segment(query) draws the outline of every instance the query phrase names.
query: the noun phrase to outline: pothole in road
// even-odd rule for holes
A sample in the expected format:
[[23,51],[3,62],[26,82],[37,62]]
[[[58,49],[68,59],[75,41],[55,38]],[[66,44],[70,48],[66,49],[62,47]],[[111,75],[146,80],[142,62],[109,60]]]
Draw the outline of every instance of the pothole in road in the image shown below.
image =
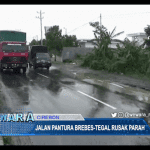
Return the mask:
[[75,82],[69,79],[64,79],[60,81],[61,83],[66,84],[75,84]]
[[74,84],[74,82],[70,81],[60,81],[61,83],[66,84]]

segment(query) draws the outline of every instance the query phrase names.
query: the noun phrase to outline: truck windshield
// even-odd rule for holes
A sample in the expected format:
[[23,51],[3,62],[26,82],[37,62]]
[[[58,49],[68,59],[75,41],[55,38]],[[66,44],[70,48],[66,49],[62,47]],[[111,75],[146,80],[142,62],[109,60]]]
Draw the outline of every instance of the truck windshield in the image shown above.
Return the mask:
[[3,45],[2,48],[3,52],[25,52],[26,49],[27,51],[27,46],[17,45]]
[[40,59],[44,59],[49,60],[50,58],[49,54],[47,53],[36,53],[36,57],[38,57]]

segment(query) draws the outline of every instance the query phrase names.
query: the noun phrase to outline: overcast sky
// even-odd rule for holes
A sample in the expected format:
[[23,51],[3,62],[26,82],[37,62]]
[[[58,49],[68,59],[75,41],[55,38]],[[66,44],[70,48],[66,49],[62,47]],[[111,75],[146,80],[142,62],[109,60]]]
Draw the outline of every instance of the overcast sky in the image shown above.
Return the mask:
[[107,31],[112,31],[116,25],[116,29],[115,33],[119,32],[124,31],[124,33],[116,38],[123,40],[128,34],[133,33],[144,32],[144,27],[150,24],[150,5],[0,5],[1,22],[0,26],[0,30],[19,30],[23,32],[26,32],[27,36],[27,45],[34,38],[39,40],[41,37],[41,33],[40,20],[35,17],[41,15],[36,11],[40,12],[40,10],[45,13],[41,16],[45,18],[42,21],[42,29],[43,33],[42,35],[45,39],[45,33],[44,26],[50,26],[59,25],[59,28],[62,29],[62,35],[66,34],[65,33],[65,27],[67,30],[67,35],[76,35],[77,39],[90,39],[94,38],[93,29],[89,24],[89,22],[93,22],[100,21],[100,13],[101,15],[101,23],[109,30]]

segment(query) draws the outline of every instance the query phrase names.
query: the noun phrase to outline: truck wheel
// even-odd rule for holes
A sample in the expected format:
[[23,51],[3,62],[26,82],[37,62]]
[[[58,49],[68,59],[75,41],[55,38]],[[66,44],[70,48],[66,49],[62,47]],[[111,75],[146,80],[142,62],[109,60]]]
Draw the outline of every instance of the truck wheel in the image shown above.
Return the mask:
[[24,67],[23,70],[23,74],[27,73],[26,72],[26,67]]
[[30,63],[29,64],[29,68],[31,68],[32,67]]
[[13,73],[20,73],[20,68],[13,68]]
[[3,70],[4,69],[0,68],[0,71],[3,72]]
[[37,68],[34,64],[33,67],[35,70]]
[[13,73],[16,73],[16,69],[14,67],[13,69]]
[[47,70],[49,70],[49,66],[48,65]]

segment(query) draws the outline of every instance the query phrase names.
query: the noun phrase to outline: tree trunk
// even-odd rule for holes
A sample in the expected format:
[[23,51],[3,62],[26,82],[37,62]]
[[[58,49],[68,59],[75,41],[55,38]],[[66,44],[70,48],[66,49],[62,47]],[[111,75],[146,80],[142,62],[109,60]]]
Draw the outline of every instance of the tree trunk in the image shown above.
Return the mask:
[[56,48],[55,50],[55,62],[56,60]]

